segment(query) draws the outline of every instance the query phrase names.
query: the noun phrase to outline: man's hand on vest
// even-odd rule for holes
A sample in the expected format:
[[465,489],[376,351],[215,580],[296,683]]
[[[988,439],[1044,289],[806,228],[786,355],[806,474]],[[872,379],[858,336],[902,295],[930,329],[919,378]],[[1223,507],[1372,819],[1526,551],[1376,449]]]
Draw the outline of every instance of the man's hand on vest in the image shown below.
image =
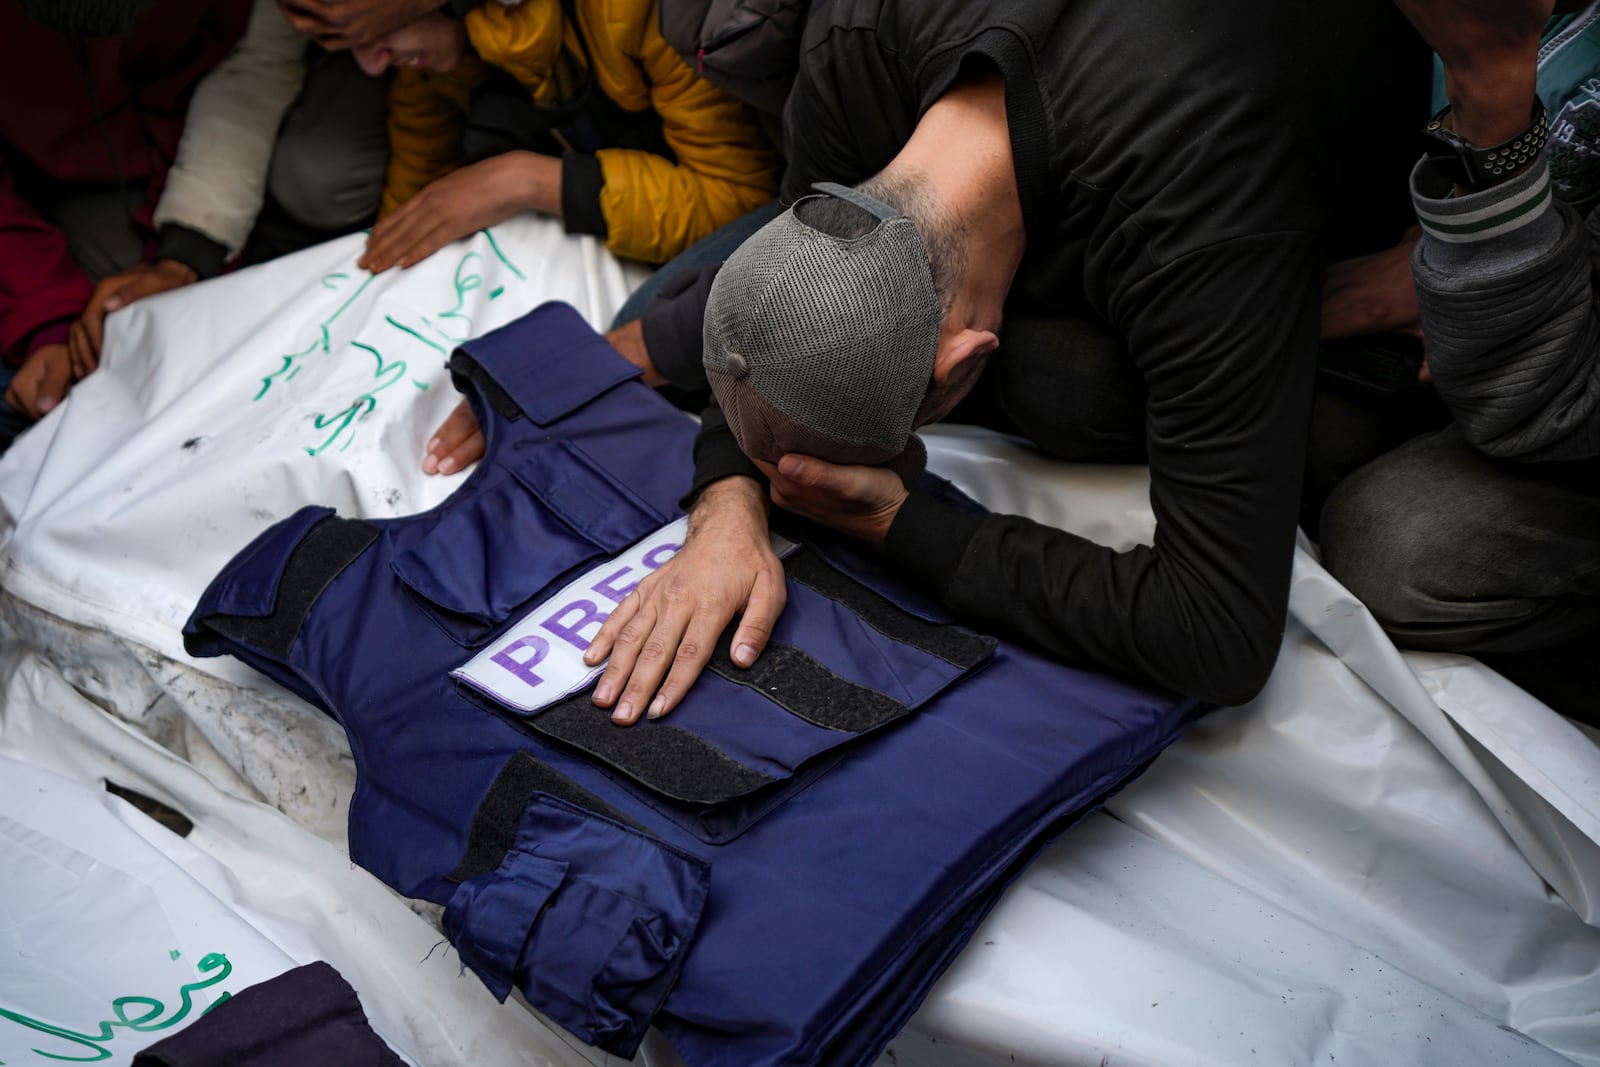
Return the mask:
[[908,495],[899,476],[886,468],[836,465],[808,456],[788,454],[776,465],[758,460],[754,461],[770,481],[771,502],[783,509],[874,545],[882,544],[895,517]]
[[681,701],[710,658],[721,636],[736,615],[744,614],[732,641],[731,658],[741,669],[751,666],[764,648],[787,601],[783,566],[771,549],[763,491],[752,478],[732,477],[713,483],[702,492],[691,515],[688,536],[680,552],[645,579],[610,615],[583,656],[591,666],[611,657],[592,698],[597,707],[613,707],[612,720],[620,725],[631,725],[645,712],[652,719],[666,715]]

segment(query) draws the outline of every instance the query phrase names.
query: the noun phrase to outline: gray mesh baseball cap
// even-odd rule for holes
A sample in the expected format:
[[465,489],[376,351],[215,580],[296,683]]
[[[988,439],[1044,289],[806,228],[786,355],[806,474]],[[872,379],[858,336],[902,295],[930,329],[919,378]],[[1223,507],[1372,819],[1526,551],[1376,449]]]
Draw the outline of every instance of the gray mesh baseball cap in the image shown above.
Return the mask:
[[923,242],[911,220],[875,198],[838,184],[818,183],[818,195],[804,197],[746,241],[725,263],[713,283],[705,315],[703,358],[707,376],[737,441],[748,456],[773,462],[789,451],[808,454],[831,462],[891,466],[910,487],[925,465],[926,452],[912,429],[931,382],[942,314]]

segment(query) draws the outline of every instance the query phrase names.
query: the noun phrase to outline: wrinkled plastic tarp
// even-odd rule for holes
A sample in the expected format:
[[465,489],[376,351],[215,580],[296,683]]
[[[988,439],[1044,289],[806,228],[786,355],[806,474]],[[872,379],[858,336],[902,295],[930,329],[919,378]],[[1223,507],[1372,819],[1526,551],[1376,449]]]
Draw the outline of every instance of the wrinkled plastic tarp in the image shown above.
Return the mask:
[[[1138,781],[1046,853],[1019,879],[884,1058],[899,1064],[1535,1063],[1561,1056],[1600,1066],[1600,845],[1600,748],[1576,728],[1468,659],[1401,655],[1321,568],[1309,543],[1297,551],[1289,628],[1272,682],[1255,702],[1206,716]],[[9,518],[0,625],[39,657],[13,656],[3,750],[88,780],[137,772],[147,791],[166,792],[200,826],[224,811],[226,828],[205,837],[253,886],[281,857],[326,883],[326,894],[258,923],[299,962],[323,953],[355,983],[381,1032],[417,1062],[601,1062],[516,1006],[501,1008],[442,951],[388,954],[369,974],[345,968],[375,949],[349,935],[374,923],[411,949],[439,941],[428,922],[342,858],[344,816],[354,777],[343,735],[324,716],[236,663],[187,660],[176,631],[210,576],[259,530],[308,502],[355,516],[405,515],[438,503],[460,480],[423,477],[417,465],[427,435],[456,401],[441,366],[453,331],[490,329],[545,299],[566,299],[602,327],[632,280],[591,241],[567,239],[550,223],[520,217],[403,273],[371,279],[353,267],[359,237],[134,305],[110,318],[105,365],[0,462],[0,506]],[[1142,471],[1054,464],[995,434],[954,428],[929,433],[931,466],[995,509],[1025,514],[1120,547],[1148,540],[1153,525]],[[640,1060],[670,1065],[671,1050],[649,1041]]]

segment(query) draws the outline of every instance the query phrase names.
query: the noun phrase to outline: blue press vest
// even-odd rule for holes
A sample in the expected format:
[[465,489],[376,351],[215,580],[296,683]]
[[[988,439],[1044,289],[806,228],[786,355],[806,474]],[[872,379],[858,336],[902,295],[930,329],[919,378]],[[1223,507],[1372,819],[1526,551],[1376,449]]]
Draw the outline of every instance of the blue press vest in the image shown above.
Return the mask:
[[585,1041],[627,1057],[653,1022],[692,1065],[868,1064],[901,1026],[1005,886],[1050,838],[1097,805],[1158,753],[1199,709],[1195,702],[1055,664],[1027,650],[953,626],[938,605],[885,573],[860,551],[809,529],[786,562],[788,605],[760,662],[740,672],[722,649],[673,715],[621,729],[582,692],[531,715],[512,710],[447,676],[535,603],[680,514],[675,500],[689,480],[694,423],[663,401],[571,308],[553,303],[461,348],[450,367],[473,402],[488,446],[479,468],[447,501],[429,513],[388,521],[341,520],[327,508],[305,508],[257,537],[210,585],[184,630],[193,655],[234,654],[335,715],[347,731],[358,769],[349,833],[351,857],[402,893],[445,905],[444,928],[464,959],[502,999],[515,985],[535,1007]]

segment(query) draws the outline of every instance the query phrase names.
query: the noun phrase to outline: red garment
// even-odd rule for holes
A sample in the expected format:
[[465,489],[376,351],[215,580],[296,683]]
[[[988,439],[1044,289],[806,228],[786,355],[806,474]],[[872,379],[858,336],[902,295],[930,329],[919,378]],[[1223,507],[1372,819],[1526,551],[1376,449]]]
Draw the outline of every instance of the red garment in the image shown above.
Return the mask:
[[0,187],[0,358],[17,365],[39,344],[64,339],[64,329],[82,312],[93,285],[69,255],[64,234],[46,220],[17,187],[20,167],[55,190],[71,182],[115,188],[119,178],[130,186],[148,183],[148,196],[139,218],[147,226],[167,170],[174,157],[192,91],[199,79],[228,55],[247,26],[251,0],[157,0],[127,35],[113,38],[74,38],[31,20],[13,0],[0,0]]

